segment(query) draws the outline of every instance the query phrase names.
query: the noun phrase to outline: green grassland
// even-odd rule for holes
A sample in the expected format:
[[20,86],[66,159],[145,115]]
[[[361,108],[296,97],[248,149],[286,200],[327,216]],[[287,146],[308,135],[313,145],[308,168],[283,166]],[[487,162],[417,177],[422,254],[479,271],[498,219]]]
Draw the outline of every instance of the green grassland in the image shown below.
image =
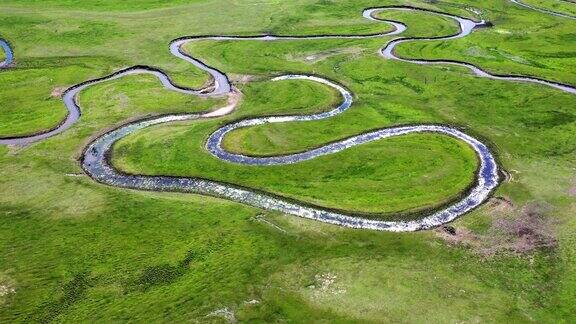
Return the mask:
[[[347,112],[328,120],[267,125],[233,131],[223,143],[231,151],[259,155],[295,152],[377,128],[422,122],[454,124],[487,141],[495,150],[504,169],[513,176],[494,193],[512,200],[511,218],[529,201],[550,205],[546,217],[553,220],[558,247],[522,255],[504,251],[488,258],[470,247],[448,244],[431,231],[412,233],[384,233],[346,229],[270,212],[206,196],[125,190],[97,184],[83,173],[77,160],[90,139],[126,121],[162,113],[207,111],[224,105],[224,100],[205,99],[168,92],[151,76],[133,76],[89,88],[80,95],[82,119],[65,133],[25,148],[0,147],[0,285],[11,292],[0,294],[0,322],[177,321],[226,322],[211,312],[226,308],[242,322],[532,322],[569,322],[576,311],[576,229],[574,196],[576,136],[576,97],[543,86],[481,79],[458,67],[423,66],[382,59],[377,52],[391,37],[378,39],[257,42],[200,41],[186,45],[186,50],[239,81],[249,76],[256,81],[235,83],[244,95],[236,111],[225,118],[167,124],[139,131],[116,144],[111,161],[124,172],[197,176],[243,185],[319,205],[353,211],[381,213],[375,217],[390,218],[393,212],[418,211],[450,200],[471,183],[476,164],[472,151],[461,143],[441,135],[420,134],[376,142],[296,165],[264,168],[240,166],[216,160],[202,148],[207,135],[223,124],[245,117],[325,111],[339,102],[337,94],[321,85],[304,81],[269,81],[272,76],[287,73],[313,73],[335,80],[350,89],[356,102]],[[138,63],[163,68],[180,84],[198,87],[207,82],[208,76],[168,54],[169,40],[186,34],[261,34],[372,33],[390,30],[390,26],[361,18],[363,7],[405,4],[476,17],[466,7],[477,7],[495,26],[454,41],[402,44],[397,52],[408,57],[460,59],[498,73],[528,74],[574,84],[575,22],[519,7],[505,0],[441,2],[344,1],[310,0],[286,1],[75,1],[61,0],[39,1],[5,0],[0,6],[0,32],[15,46],[16,68],[0,72],[0,137],[26,134],[56,126],[66,112],[52,91]],[[447,35],[458,30],[452,21],[425,13],[385,12],[379,16],[406,22],[409,36]],[[498,211],[489,203],[453,223],[481,235],[498,216]]]
[[[502,1],[497,3],[487,2],[475,5],[483,13],[482,17],[494,24],[493,28],[480,30],[467,37],[448,42],[433,41],[423,42],[414,42],[400,45],[397,49],[397,53],[402,56],[411,58],[446,59],[465,61],[479,66],[492,73],[505,74],[531,75],[547,79],[570,84],[576,84],[576,76],[570,72],[575,70],[576,42],[576,20],[550,16],[527,9],[507,1]],[[545,1],[549,3],[560,1]]]
[[[217,119],[203,122],[183,123],[149,129],[120,142],[113,153],[113,159],[121,169],[131,173],[162,174],[198,176],[273,192],[328,207],[360,212],[385,213],[416,210],[443,203],[458,195],[472,181],[476,167],[474,152],[464,144],[443,136],[417,135],[366,145],[344,152],[311,160],[303,163],[263,168],[223,163],[205,152],[204,145],[205,137],[223,122]],[[274,108],[282,107],[282,112],[307,113],[302,109],[331,98],[318,98],[313,93],[322,93],[323,88],[308,81],[286,81],[264,84],[254,84],[241,90],[247,98],[233,117],[275,113]],[[267,147],[268,142],[274,142],[276,148],[283,148],[285,143],[299,140],[296,136],[284,137],[282,131],[272,130],[268,133],[248,135],[260,140],[245,139],[244,143],[250,142],[256,150],[261,147]],[[102,97],[102,93],[95,87],[96,97]],[[426,190],[432,185],[437,186],[435,191]],[[261,100],[270,96],[278,98],[270,100]],[[355,188],[354,195],[347,191],[351,188]],[[251,98],[261,98],[255,103]],[[236,139],[235,133],[228,138]],[[310,136],[317,136],[311,131]]]
[[543,0],[528,0],[523,2],[530,5],[535,7],[549,10],[568,15],[576,16],[576,3],[572,1],[568,0],[555,1]]

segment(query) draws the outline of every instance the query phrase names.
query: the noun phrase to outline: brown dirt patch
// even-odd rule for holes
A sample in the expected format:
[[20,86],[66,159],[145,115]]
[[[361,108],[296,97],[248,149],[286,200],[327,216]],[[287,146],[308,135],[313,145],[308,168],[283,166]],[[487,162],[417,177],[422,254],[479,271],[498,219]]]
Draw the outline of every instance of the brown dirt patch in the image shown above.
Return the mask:
[[258,77],[253,75],[243,75],[237,74],[239,75],[229,75],[231,83],[244,84],[254,81],[258,79]]
[[498,196],[500,197],[495,197],[491,198],[488,202],[488,206],[490,207],[492,213],[497,213],[499,214],[504,213],[508,213],[514,210],[514,205],[511,200],[511,199],[505,196]]
[[477,234],[464,227],[443,226],[436,230],[438,236],[450,245],[467,247],[482,255],[487,257],[503,253],[512,253],[520,255],[526,255],[541,250],[553,249],[558,245],[554,233],[554,228],[556,224],[550,214],[552,210],[550,205],[540,202],[532,202],[516,209],[510,200],[500,197],[490,201],[492,221],[490,226],[484,234]]
[[55,98],[62,98],[62,96],[67,88],[65,87],[54,87],[50,95],[50,97]]
[[469,247],[477,247],[479,238],[472,232],[466,228],[460,227],[456,228],[451,226],[443,226],[439,228],[438,227],[437,232],[438,236],[445,240],[448,244],[453,245],[461,245]]

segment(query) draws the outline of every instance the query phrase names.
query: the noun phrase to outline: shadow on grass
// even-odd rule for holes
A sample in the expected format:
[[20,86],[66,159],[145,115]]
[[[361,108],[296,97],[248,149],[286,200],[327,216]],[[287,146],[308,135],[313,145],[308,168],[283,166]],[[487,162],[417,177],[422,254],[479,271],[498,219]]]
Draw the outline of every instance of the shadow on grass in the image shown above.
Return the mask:
[[188,251],[185,257],[176,265],[171,265],[167,263],[147,267],[143,270],[138,278],[128,283],[125,287],[125,293],[129,293],[135,291],[145,291],[156,286],[171,284],[177,280],[185,274],[193,260],[195,255],[193,251]]

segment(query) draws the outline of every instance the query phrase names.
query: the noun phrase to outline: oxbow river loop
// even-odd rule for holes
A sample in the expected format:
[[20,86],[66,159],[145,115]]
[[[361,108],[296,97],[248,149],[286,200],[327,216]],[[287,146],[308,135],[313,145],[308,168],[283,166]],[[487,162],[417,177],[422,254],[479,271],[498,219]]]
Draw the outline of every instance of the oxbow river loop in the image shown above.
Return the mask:
[[486,199],[499,182],[498,167],[493,155],[485,144],[455,128],[441,125],[420,125],[386,128],[362,134],[308,151],[295,154],[272,157],[253,157],[227,153],[220,145],[224,135],[233,129],[267,123],[319,120],[337,115],[349,108],[352,102],[352,97],[346,89],[327,80],[312,76],[289,75],[274,79],[277,81],[287,79],[306,79],[324,83],[337,89],[342,94],[344,99],[341,105],[329,112],[304,116],[263,117],[243,121],[224,126],[211,135],[206,145],[210,152],[220,158],[229,162],[253,165],[273,165],[294,163],[341,151],[354,146],[382,139],[414,133],[431,132],[444,134],[464,141],[476,151],[480,161],[477,183],[463,199],[448,207],[416,221],[381,221],[343,214],[299,204],[274,196],[231,185],[199,178],[160,176],[130,175],[122,173],[112,167],[107,160],[107,153],[116,141],[136,131],[150,126],[173,121],[191,120],[207,117],[201,114],[173,115],[132,123],[119,128],[95,140],[86,149],[82,163],[84,170],[97,181],[113,186],[136,189],[162,191],[181,191],[221,197],[253,206],[315,220],[347,227],[377,230],[398,231],[413,231],[427,229],[449,222],[478,206]]

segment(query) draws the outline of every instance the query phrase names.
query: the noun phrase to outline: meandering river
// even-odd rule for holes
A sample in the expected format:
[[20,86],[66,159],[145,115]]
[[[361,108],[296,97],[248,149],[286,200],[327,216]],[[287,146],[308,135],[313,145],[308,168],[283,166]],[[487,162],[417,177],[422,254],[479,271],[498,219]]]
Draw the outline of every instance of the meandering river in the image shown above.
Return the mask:
[[[439,133],[465,142],[476,152],[479,162],[476,181],[472,187],[455,203],[412,221],[385,221],[332,211],[246,188],[196,177],[151,176],[126,174],[114,168],[108,161],[109,152],[115,142],[135,132],[154,125],[176,121],[215,118],[230,113],[233,107],[229,106],[208,113],[167,115],[133,122],[113,130],[97,138],[86,147],[82,160],[82,167],[88,175],[98,182],[117,187],[145,190],[187,192],[219,197],[265,209],[347,227],[391,231],[413,231],[427,229],[447,223],[481,205],[498,185],[500,180],[497,163],[489,147],[477,139],[454,127],[446,125],[426,124],[385,128],[361,134],[299,153],[267,157],[248,156],[229,152],[222,146],[223,136],[236,129],[269,123],[303,122],[327,119],[351,109],[353,97],[349,90],[341,85],[318,76],[304,75],[285,75],[271,80],[278,83],[284,80],[307,80],[322,83],[337,90],[342,96],[342,103],[332,110],[318,114],[262,117],[243,120],[225,125],[210,135],[206,143],[206,150],[218,158],[231,163],[262,166],[295,163],[342,151],[355,146],[374,141],[414,133]],[[395,47],[403,42],[437,40],[448,40],[467,36],[478,27],[486,26],[485,22],[429,10],[404,6],[394,7],[369,8],[363,11],[363,16],[371,20],[390,24],[394,28],[392,32],[363,35],[328,35],[294,36],[264,35],[252,36],[227,36],[215,35],[182,37],[171,42],[169,49],[173,55],[188,62],[210,74],[214,82],[209,88],[197,90],[178,86],[161,70],[145,66],[135,66],[104,77],[84,82],[66,90],[62,98],[69,112],[66,119],[55,128],[29,136],[0,139],[0,144],[24,145],[56,135],[71,127],[80,118],[81,110],[76,97],[80,92],[90,86],[134,74],[150,74],[156,76],[167,89],[192,95],[209,97],[228,96],[234,91],[226,74],[183,51],[181,46],[196,40],[272,41],[291,40],[308,40],[332,38],[343,39],[375,38],[399,34],[407,30],[403,23],[376,18],[375,13],[386,10],[424,11],[454,19],[459,24],[459,32],[445,37],[421,38],[398,38],[388,42],[379,52],[384,58],[417,64],[451,64],[467,67],[477,76],[499,80],[536,83],[563,91],[576,94],[576,90],[573,86],[531,77],[491,74],[469,63],[443,60],[433,61],[401,58],[395,54]],[[13,56],[6,42],[8,61],[9,65]]]

